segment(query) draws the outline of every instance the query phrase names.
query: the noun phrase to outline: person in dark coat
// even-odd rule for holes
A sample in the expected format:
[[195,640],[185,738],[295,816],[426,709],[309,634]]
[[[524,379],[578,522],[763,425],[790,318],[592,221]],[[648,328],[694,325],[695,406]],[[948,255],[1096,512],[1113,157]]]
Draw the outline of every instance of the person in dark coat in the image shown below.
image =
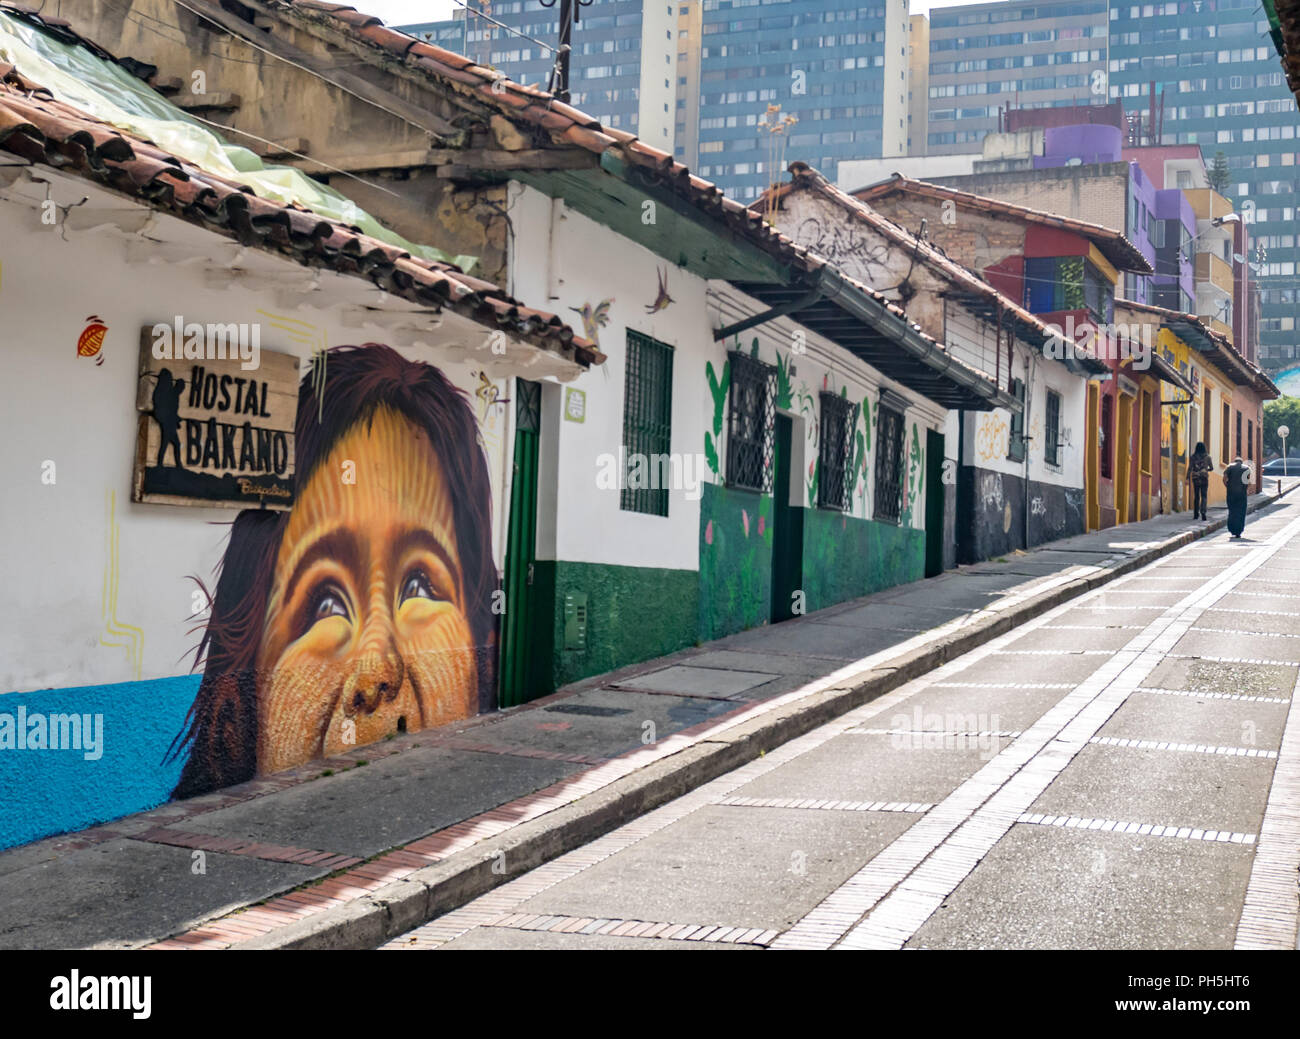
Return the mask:
[[1244,529],[1250,473],[1249,467],[1245,465],[1242,458],[1238,456],[1225,470],[1223,476],[1226,489],[1228,514],[1227,526],[1233,538],[1240,538]]
[[1206,509],[1207,505],[1209,474],[1214,471],[1214,465],[1203,442],[1198,442],[1188,465],[1187,476],[1193,491],[1193,506],[1194,518],[1207,520]]

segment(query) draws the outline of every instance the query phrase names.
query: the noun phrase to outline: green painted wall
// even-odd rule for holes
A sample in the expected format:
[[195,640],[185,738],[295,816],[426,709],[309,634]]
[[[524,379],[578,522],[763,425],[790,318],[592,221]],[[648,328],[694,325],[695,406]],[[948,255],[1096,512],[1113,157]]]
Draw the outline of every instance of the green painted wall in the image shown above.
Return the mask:
[[804,510],[803,584],[809,612],[924,577],[925,531],[850,516],[837,512],[815,508]]
[[[693,571],[556,561],[536,562],[537,581],[554,590],[554,688],[594,675],[695,645],[699,576]],[[588,599],[587,649],[583,651],[564,650],[564,597],[571,591],[585,592]]]
[[766,623],[771,614],[772,546],[772,497],[768,495],[725,488],[707,482],[702,484],[700,548],[700,570],[698,576],[698,636],[701,641],[715,639]]

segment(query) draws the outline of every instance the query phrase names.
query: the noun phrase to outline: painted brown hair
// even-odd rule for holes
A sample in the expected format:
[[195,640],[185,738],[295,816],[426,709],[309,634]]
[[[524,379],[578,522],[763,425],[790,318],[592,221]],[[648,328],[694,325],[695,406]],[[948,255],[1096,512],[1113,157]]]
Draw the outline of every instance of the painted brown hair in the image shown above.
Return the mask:
[[[453,517],[463,576],[465,607],[477,660],[479,711],[495,707],[495,621],[490,602],[499,582],[491,551],[491,490],[486,456],[467,395],[430,364],[408,361],[390,347],[372,343],[328,350],[302,379],[295,428],[295,484],[301,489],[341,438],[357,424],[370,421],[380,406],[390,407],[428,435],[452,489]],[[188,751],[186,763],[172,796],[181,799],[251,779],[256,774],[257,662],[276,561],[290,512],[253,509],[240,512],[231,527],[228,545],[219,566],[211,613],[196,653],[196,666],[203,665],[203,677],[181,732],[166,755],[169,761]],[[320,363],[324,364],[324,390],[317,393]]]

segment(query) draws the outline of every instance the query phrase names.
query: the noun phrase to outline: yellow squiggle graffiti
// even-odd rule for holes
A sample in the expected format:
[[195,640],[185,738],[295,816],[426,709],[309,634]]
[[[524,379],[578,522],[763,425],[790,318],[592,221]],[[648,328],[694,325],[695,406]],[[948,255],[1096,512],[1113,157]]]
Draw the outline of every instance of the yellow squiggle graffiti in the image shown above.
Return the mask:
[[115,517],[116,493],[110,489],[107,496],[107,522],[105,538],[106,563],[101,601],[101,614],[107,634],[126,641],[107,640],[102,633],[99,638],[99,645],[126,649],[130,672],[135,681],[141,678],[144,634],[141,628],[126,624],[119,620],[116,613],[120,571],[119,548],[120,529]]
[[1009,427],[1006,419],[1000,415],[987,412],[981,419],[976,438],[976,448],[979,461],[992,461],[1007,454],[1007,439],[1009,435]]

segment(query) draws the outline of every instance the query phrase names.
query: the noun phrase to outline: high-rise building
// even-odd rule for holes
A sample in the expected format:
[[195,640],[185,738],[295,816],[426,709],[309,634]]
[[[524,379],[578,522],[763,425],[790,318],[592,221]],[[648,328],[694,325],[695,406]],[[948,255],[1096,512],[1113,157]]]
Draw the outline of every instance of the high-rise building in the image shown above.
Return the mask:
[[[702,0],[701,87],[699,98],[699,172],[738,199],[750,201],[775,180],[792,160],[803,160],[833,179],[840,158],[906,154],[909,16],[906,0],[796,0],[760,4],[758,0]],[[778,133],[765,128],[781,122]]]
[[[679,9],[688,5],[667,0],[601,0],[598,4],[580,9],[570,57],[570,102],[607,125],[633,132],[652,145],[670,152],[674,147],[678,90],[677,43]],[[559,32],[559,4],[544,8],[538,0],[479,0],[470,8],[457,9],[452,19],[396,27],[403,31],[466,56],[497,69],[513,80],[546,87],[552,71]]]
[[[780,176],[790,161],[805,160],[833,178],[839,159],[906,154],[908,132],[909,22],[906,0],[625,0],[602,0],[583,10],[573,37],[570,80],[574,104],[610,125],[637,133],[643,140],[669,151],[738,200],[750,201]],[[403,26],[404,30],[495,67],[513,79],[546,85],[558,34],[557,7],[543,8],[538,0],[485,0],[472,11],[461,10],[449,21]]]
[[[1260,288],[1259,364],[1273,373],[1297,367],[1297,327],[1300,323],[1299,271],[1295,224],[1300,186],[1300,117],[1269,37],[1269,23],[1256,0],[1178,0],[1156,4],[1111,3],[1109,91],[1123,102],[1146,142],[1158,136],[1158,144],[1197,144],[1212,171],[1216,154],[1222,152],[1231,177],[1221,191],[1249,224],[1252,262]],[[1294,393],[1300,390],[1300,377],[1282,377]]]
[[1104,99],[1108,25],[1106,0],[1017,0],[939,9],[930,11],[929,109],[924,152],[919,149],[922,131],[913,128],[913,154],[948,154],[978,151],[984,135],[999,129],[998,112],[1002,107],[1041,108],[1097,102]]
[[909,19],[908,64],[908,105],[906,155],[927,155],[929,62],[930,34],[930,24],[926,15],[912,15]]

